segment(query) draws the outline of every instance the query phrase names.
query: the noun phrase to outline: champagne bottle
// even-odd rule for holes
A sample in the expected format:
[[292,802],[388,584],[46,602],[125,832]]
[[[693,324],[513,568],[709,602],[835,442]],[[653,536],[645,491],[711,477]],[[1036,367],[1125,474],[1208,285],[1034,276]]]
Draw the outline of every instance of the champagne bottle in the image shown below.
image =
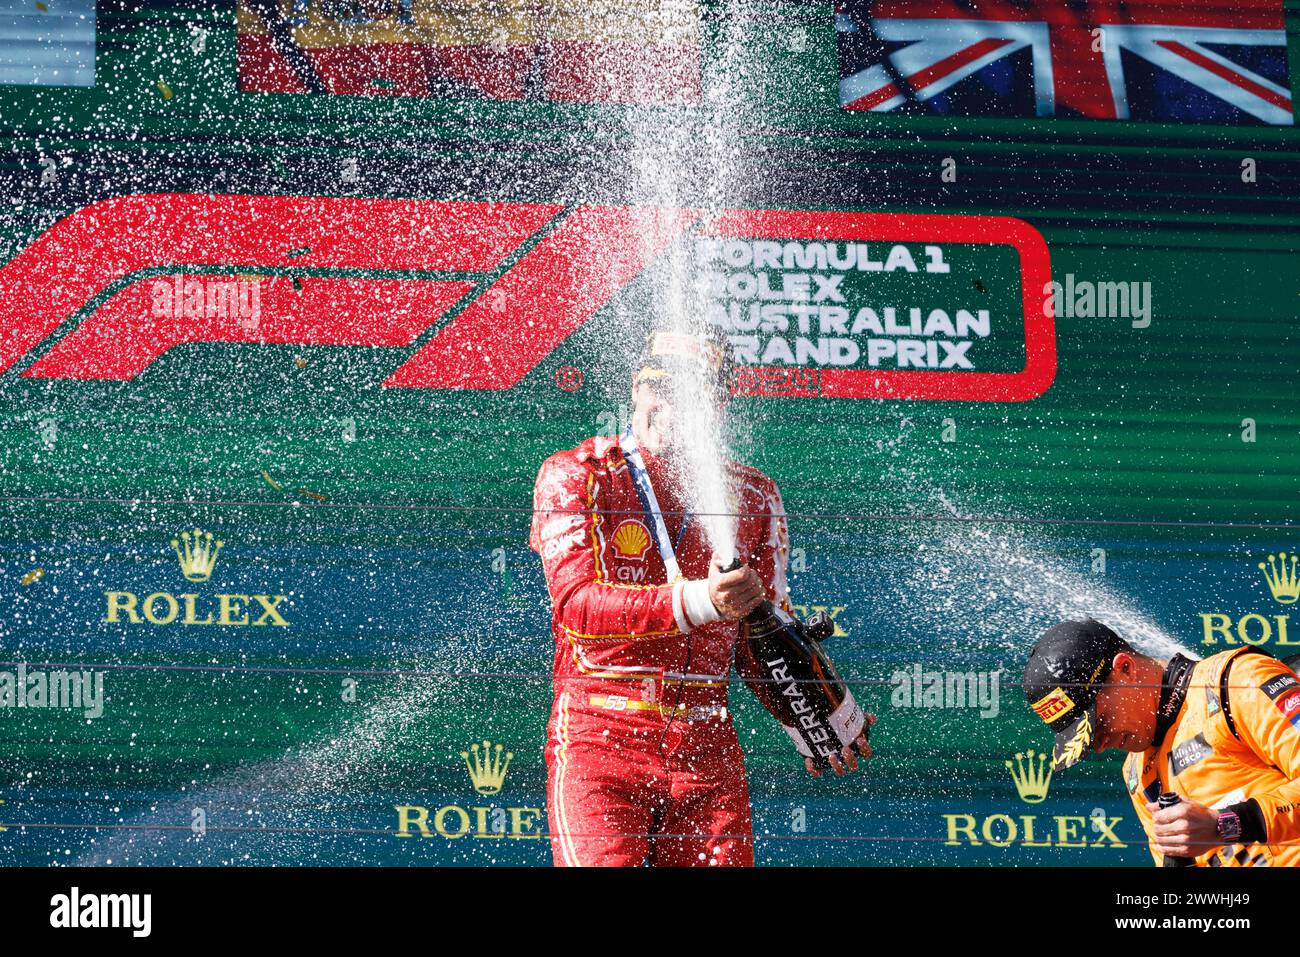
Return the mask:
[[[826,613],[818,612],[802,623],[766,598],[747,615],[748,642],[754,659],[763,672],[758,678],[770,690],[764,703],[777,717],[801,753],[812,758],[818,768],[829,768],[829,758],[866,731],[865,716],[819,643],[834,633],[834,623]],[[726,572],[741,568],[738,558],[722,571]]]
[[[1195,858],[1164,855],[1162,867],[1195,867]],[[1160,794],[1157,800],[1158,807],[1162,809],[1175,806],[1181,802],[1179,795],[1171,791],[1167,791]]]

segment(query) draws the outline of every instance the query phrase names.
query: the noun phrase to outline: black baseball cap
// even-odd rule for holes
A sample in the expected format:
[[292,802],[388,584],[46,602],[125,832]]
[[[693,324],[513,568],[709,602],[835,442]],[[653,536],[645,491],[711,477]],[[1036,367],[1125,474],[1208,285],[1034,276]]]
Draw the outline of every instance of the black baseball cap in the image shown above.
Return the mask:
[[1088,752],[1096,726],[1096,697],[1109,674],[1115,654],[1133,649],[1107,626],[1090,618],[1082,621],[1064,621],[1047,630],[1033,647],[1025,670],[1023,687],[1029,704],[1055,735],[1053,768],[1066,768],[1076,763]]

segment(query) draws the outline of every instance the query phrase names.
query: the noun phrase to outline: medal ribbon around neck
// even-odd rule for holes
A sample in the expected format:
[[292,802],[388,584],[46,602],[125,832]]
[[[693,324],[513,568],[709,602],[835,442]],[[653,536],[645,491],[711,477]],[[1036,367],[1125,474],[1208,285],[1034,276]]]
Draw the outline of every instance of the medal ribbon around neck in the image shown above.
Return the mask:
[[[638,445],[630,427],[620,439],[620,446],[628,463],[638,497],[648,524],[651,528],[664,565],[668,581],[673,582],[682,577],[675,551],[675,546],[672,542]],[[690,513],[685,513],[675,544],[679,547],[690,520]]]

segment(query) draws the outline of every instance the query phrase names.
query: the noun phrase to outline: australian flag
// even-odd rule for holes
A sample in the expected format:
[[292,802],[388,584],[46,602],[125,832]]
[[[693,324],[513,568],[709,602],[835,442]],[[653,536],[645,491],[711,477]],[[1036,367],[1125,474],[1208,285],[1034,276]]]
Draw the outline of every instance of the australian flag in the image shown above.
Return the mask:
[[841,0],[836,6],[839,47],[841,107],[857,111],[907,111],[972,116],[1090,117],[1165,122],[1290,125],[1294,123],[1282,0],[873,0]]

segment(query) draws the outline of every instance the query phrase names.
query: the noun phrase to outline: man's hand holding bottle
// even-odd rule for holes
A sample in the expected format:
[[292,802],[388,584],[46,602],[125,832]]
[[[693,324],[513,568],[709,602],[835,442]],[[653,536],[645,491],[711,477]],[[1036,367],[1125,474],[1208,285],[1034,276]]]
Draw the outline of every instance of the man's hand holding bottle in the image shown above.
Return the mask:
[[736,621],[744,618],[766,598],[762,581],[757,571],[747,564],[730,571],[723,571],[723,558],[715,551],[710,562],[708,582],[710,598],[720,616],[727,621]]
[[[737,621],[747,617],[767,599],[761,578],[750,565],[741,565],[724,571],[724,559],[716,551],[711,558],[708,581],[708,597],[721,620]],[[838,777],[858,768],[858,755],[868,759],[873,753],[868,741],[869,729],[877,721],[874,713],[866,713],[863,731],[851,741],[844,744],[838,753],[826,754],[826,762]],[[812,757],[805,757],[805,768],[811,776],[820,777],[822,772]]]

